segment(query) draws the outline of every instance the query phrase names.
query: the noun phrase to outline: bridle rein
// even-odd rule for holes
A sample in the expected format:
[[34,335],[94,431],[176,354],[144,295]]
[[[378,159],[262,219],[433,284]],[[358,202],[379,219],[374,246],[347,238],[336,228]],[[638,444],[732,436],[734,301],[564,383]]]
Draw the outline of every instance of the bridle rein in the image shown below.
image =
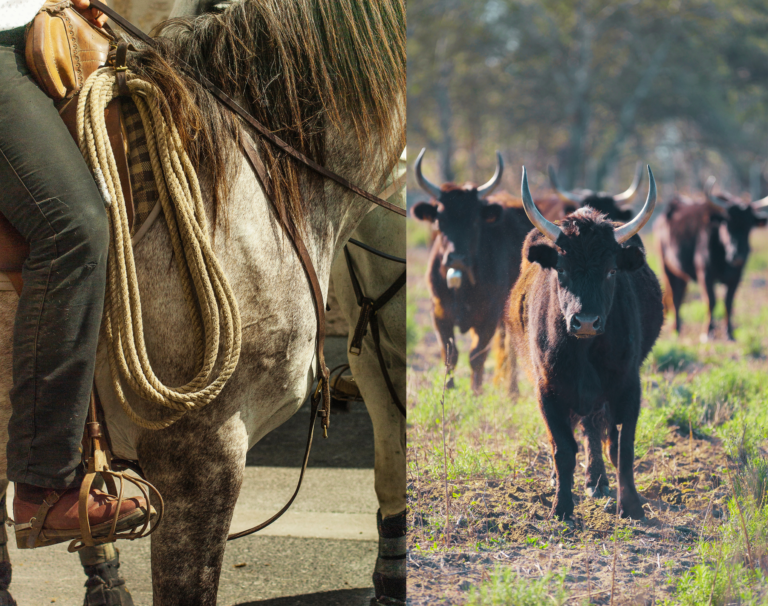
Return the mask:
[[[288,234],[301,262],[312,291],[317,323],[316,352],[318,384],[312,396],[309,433],[298,484],[293,494],[283,508],[266,521],[252,528],[229,535],[228,540],[239,538],[261,530],[279,518],[290,506],[298,494],[307,466],[316,418],[320,416],[324,434],[326,438],[330,417],[330,379],[324,356],[325,324],[325,308],[321,287],[309,253],[299,233],[276,207],[276,213],[284,230]],[[337,174],[318,164],[275,135],[232,98],[184,61],[177,57],[182,70],[197,81],[223,105],[241,118],[263,138],[277,148],[325,178],[329,179],[368,201],[404,217],[406,210],[384,199],[395,191],[379,197],[363,190]],[[376,302],[363,297],[360,287],[350,261],[348,251],[345,247],[350,274],[361,311],[358,328],[366,317],[365,325],[370,324],[379,362],[390,394],[401,413],[405,417],[405,409],[397,396],[385,366],[380,346],[378,324],[375,311],[390,299],[405,283],[405,271],[398,279]],[[262,186],[264,192],[274,208],[271,180],[249,136],[240,136],[241,147]],[[105,14],[129,34],[151,47],[156,48],[156,42],[144,32],[99,0],[91,0],[91,5]],[[119,75],[125,74],[125,64],[118,65],[117,61],[125,61],[127,44],[121,41],[116,54],[116,67]],[[388,255],[350,238],[350,242],[384,258],[405,263],[405,259]],[[402,183],[397,178],[392,185]],[[359,333],[364,336],[366,326]]]

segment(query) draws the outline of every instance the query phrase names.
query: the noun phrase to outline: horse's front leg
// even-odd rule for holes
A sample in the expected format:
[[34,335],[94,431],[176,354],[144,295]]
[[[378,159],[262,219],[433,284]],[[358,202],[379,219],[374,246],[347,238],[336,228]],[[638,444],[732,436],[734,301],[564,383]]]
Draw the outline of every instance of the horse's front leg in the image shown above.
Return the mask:
[[[165,515],[161,525],[151,538],[153,604],[165,606],[212,606],[216,604],[219,581],[226,541],[234,509],[241,487],[248,443],[245,428],[236,416],[220,425],[207,425],[193,412],[173,426],[160,432],[144,434],[138,443],[139,459],[149,481],[153,483],[165,500]],[[216,407],[216,401],[208,406]]]
[[[406,595],[406,470],[405,419],[393,401],[382,374],[376,354],[369,339],[365,339],[361,356],[350,356],[349,361],[352,372],[359,387],[373,424],[375,449],[375,487],[380,507],[377,517],[379,536],[379,552],[373,576],[377,599],[388,597],[394,604],[396,600],[404,602]],[[388,371],[401,403],[405,404],[405,364],[398,356],[390,356],[385,353],[385,360],[388,364]]]

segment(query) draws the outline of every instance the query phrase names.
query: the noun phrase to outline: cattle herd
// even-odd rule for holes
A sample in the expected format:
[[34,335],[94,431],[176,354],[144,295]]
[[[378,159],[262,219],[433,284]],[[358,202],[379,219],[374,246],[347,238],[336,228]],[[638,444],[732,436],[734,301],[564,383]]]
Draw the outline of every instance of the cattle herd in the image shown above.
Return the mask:
[[577,448],[573,427],[580,422],[587,442],[586,493],[593,497],[608,496],[608,478],[602,455],[603,442],[619,475],[618,507],[622,516],[637,519],[645,517],[634,482],[634,441],[641,400],[640,367],[660,334],[665,310],[674,310],[676,331],[681,328],[679,312],[688,280],[698,281],[710,312],[704,339],[714,335],[715,282],[727,286],[725,305],[728,338],[733,340],[732,303],[748,257],[750,229],[766,225],[768,218],[760,213],[768,199],[747,203],[728,193],[713,194],[714,178],[709,179],[699,200],[676,195],[660,211],[653,227],[663,263],[664,294],[657,278],[646,262],[646,252],[638,231],[652,218],[658,197],[651,167],[647,167],[649,186],[645,204],[637,216],[627,208],[638,191],[644,172],[639,164],[632,185],[623,193],[614,195],[588,190],[567,191],[560,187],[552,166],[548,172],[554,194],[533,202],[524,167],[521,200],[502,192],[494,194],[502,178],[503,160],[498,153],[496,174],[484,186],[430,183],[422,172],[423,149],[414,165],[416,180],[432,200],[413,205],[412,216],[433,225],[434,236],[427,269],[427,282],[432,302],[432,317],[446,368],[452,372],[458,360],[453,328],[471,333],[471,387],[476,394],[482,390],[483,369],[494,335],[499,333],[506,362],[510,394],[516,394],[516,369],[519,363],[532,383],[553,451],[555,490],[554,516],[568,521],[573,513],[572,490]]

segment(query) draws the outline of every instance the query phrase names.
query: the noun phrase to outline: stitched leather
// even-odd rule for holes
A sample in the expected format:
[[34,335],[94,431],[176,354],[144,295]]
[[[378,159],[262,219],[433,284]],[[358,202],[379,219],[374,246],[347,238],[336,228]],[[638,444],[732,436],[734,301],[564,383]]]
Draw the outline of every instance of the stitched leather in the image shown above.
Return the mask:
[[105,64],[110,45],[111,38],[104,30],[94,27],[78,12],[72,6],[70,0],[65,0],[58,2],[46,2],[29,27],[26,40],[25,57],[35,79],[44,91],[56,101],[71,97],[81,89],[86,79],[98,68]]

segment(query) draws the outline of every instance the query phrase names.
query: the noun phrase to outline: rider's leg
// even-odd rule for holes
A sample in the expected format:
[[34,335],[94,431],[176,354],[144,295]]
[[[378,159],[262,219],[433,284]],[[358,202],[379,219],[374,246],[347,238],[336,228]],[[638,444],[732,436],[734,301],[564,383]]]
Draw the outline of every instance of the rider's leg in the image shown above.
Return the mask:
[[[76,488],[80,482],[81,442],[93,380],[97,342],[104,301],[109,234],[104,202],[78,149],[49,98],[31,80],[20,47],[0,46],[0,210],[28,241],[31,250],[22,272],[24,284],[14,325],[12,411],[7,452],[8,479],[17,483],[14,506],[16,523],[32,517],[50,492],[72,489],[49,511],[47,528],[77,528]],[[96,511],[89,512],[93,524],[114,513],[115,504],[101,499]],[[126,502],[128,512],[140,504],[133,499]]]

